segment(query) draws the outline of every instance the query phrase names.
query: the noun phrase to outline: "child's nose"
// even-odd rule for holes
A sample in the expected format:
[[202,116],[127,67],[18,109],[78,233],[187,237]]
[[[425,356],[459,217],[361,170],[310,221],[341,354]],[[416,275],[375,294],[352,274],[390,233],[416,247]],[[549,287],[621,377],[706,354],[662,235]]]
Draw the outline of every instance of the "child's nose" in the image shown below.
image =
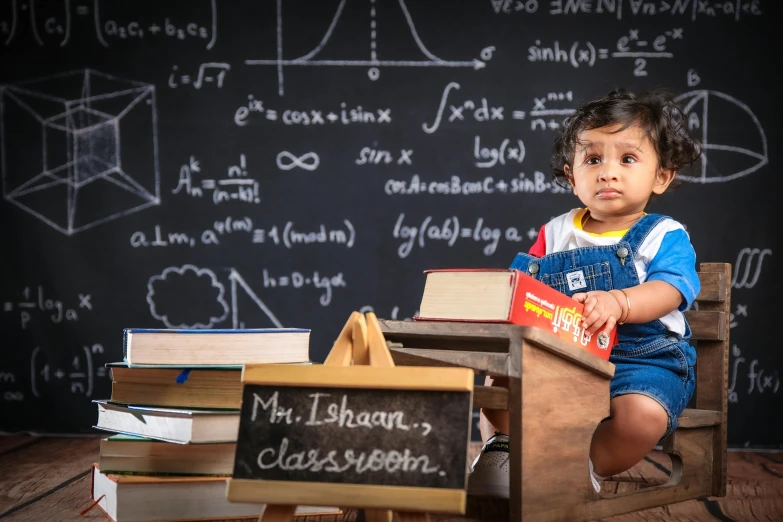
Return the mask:
[[608,163],[603,165],[603,167],[599,173],[599,181],[612,181],[618,179],[617,173],[617,169],[613,167]]

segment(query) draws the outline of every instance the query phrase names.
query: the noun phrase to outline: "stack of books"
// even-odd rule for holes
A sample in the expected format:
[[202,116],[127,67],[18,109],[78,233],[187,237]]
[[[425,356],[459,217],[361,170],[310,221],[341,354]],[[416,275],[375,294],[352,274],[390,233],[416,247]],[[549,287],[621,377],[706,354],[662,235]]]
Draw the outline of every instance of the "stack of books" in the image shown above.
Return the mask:
[[[108,364],[112,378],[111,399],[97,401],[98,417],[96,427],[115,434],[101,440],[99,462],[93,467],[92,498],[115,522],[134,521],[257,518],[264,506],[260,504],[231,503],[226,500],[226,482],[233,470],[242,394],[241,372],[243,364],[309,364],[309,329],[275,329],[203,330],[166,330],[128,329],[123,332],[123,362]],[[341,512],[337,508],[299,506],[297,514],[333,514]]]

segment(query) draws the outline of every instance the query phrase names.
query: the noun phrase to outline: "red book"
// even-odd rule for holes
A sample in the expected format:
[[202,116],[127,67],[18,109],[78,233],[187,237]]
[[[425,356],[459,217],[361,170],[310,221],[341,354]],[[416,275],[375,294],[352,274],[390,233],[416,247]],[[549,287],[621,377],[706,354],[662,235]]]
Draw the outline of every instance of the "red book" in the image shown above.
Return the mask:
[[591,335],[581,328],[583,305],[575,300],[520,271],[512,269],[456,269],[435,269],[425,271],[426,281],[419,312],[413,319],[425,321],[448,321],[497,322],[536,327],[547,331],[603,359],[608,360],[611,349],[616,343],[616,329],[612,330],[608,339],[599,334]]

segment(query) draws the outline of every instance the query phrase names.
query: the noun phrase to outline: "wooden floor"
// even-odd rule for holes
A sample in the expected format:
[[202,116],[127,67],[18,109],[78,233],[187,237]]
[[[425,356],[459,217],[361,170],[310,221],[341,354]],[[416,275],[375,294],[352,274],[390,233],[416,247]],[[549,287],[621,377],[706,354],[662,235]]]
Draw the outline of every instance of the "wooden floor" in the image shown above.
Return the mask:
[[[97,507],[82,516],[78,513],[90,505],[90,465],[97,460],[99,444],[98,437],[72,438],[38,437],[16,435],[0,437],[0,520],[5,521],[68,521],[109,520]],[[612,522],[651,521],[702,521],[745,522],[758,521],[783,522],[783,452],[729,452],[727,496],[722,498],[704,498],[605,519]],[[635,487],[640,483],[663,483],[668,476],[670,463],[665,455],[654,454],[628,472],[604,484],[603,494]],[[297,522],[361,522],[364,518],[360,511],[349,511],[340,516],[298,517]]]

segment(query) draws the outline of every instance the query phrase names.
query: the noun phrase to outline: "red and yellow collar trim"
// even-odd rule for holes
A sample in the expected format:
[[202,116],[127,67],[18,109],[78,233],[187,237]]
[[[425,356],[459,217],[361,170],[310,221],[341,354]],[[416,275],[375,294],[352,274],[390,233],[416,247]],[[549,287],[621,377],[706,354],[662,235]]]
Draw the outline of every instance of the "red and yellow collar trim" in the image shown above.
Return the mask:
[[575,214],[573,224],[575,228],[591,236],[600,237],[620,237],[624,236],[628,229],[613,231],[609,231],[601,233],[594,233],[583,230],[583,224],[588,215],[588,209],[586,208],[581,209]]

